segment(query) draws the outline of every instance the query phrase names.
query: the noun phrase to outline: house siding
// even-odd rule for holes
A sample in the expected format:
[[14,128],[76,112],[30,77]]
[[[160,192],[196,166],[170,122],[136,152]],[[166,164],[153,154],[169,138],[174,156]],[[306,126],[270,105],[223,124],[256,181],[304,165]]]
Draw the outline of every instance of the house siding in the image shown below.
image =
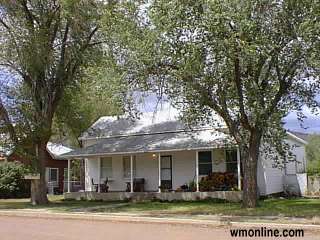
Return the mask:
[[265,156],[262,151],[258,164],[257,177],[259,191],[260,195],[268,195],[276,193],[283,192],[286,185],[290,185],[292,189],[301,189],[297,183],[297,173],[296,169],[300,169],[300,171],[304,171],[306,165],[305,152],[305,145],[296,141],[297,140],[289,138],[285,140],[289,145],[293,147],[292,152],[296,157],[296,161],[292,161],[285,164],[285,169],[278,168],[273,165],[273,161]]
[[[64,184],[63,185],[64,179],[64,168],[67,168],[67,160],[54,160],[48,152],[46,152],[46,158],[45,167],[48,168],[58,168],[59,180],[59,187],[58,187],[60,192],[63,192],[63,188]],[[10,162],[16,161],[20,162],[26,165],[31,165],[31,164],[30,160],[27,159],[20,156],[15,153],[13,153],[8,157],[8,161],[12,161]],[[46,178],[47,180],[47,175]]]
[[[183,185],[195,180],[195,167],[196,151],[176,151],[172,152],[162,153],[163,156],[172,156],[172,185],[173,189],[176,189]],[[145,178],[145,191],[158,191],[158,183],[159,179],[158,168],[158,156],[154,157],[153,158],[152,153],[146,153],[142,154],[136,154],[136,178]],[[123,177],[123,155],[113,155],[112,158],[113,175],[108,184],[110,188],[110,191],[126,191],[126,182],[131,180]],[[89,158],[85,160],[86,167],[86,191],[91,191],[91,179],[93,179],[94,183],[98,183],[99,174],[98,170],[99,168],[99,158]],[[213,172],[221,172],[225,171],[225,155],[223,149],[213,149]],[[101,179],[101,184],[104,180],[106,179]]]
[[[286,169],[282,169],[274,166],[273,161],[269,159],[263,154],[263,150],[261,150],[261,156],[258,161],[257,180],[259,190],[259,194],[263,196],[281,192],[283,192],[286,185],[295,183],[297,181],[292,181],[292,177],[297,177],[296,165],[302,171],[306,167],[305,150],[305,145],[299,142],[295,139],[289,137],[286,141],[293,147],[292,152],[297,156],[297,162],[291,162],[286,164]],[[173,189],[177,189],[182,185],[194,180],[195,180],[195,163],[196,151],[177,151],[171,152],[162,153],[162,155],[172,155],[172,181]],[[153,158],[151,153],[146,153],[142,154],[136,154],[136,178],[145,178],[145,191],[158,191],[158,158]],[[123,173],[122,156],[118,155],[113,155],[113,179],[109,182],[110,190],[113,191],[124,191],[126,188],[126,182],[130,179],[123,179]],[[91,192],[91,178],[94,178],[94,183],[98,182],[98,158],[91,158],[86,160],[86,165],[87,169],[86,174],[86,190]],[[212,152],[213,172],[226,172],[225,149],[213,149]],[[83,146],[89,146],[99,141],[95,139],[83,140]]]

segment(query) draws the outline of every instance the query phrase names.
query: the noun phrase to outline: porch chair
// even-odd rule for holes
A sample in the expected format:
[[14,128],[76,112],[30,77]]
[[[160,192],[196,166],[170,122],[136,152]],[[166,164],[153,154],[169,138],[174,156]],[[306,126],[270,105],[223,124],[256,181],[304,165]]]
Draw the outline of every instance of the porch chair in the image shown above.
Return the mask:
[[92,177],[91,179],[91,191],[99,192],[98,191],[98,184],[94,183],[94,179]]
[[[144,192],[145,190],[144,191],[145,179],[143,178],[134,178],[133,181],[133,188],[134,192]],[[131,188],[131,182],[126,182],[126,192],[130,192]]]
[[102,185],[101,183],[101,187],[100,185],[101,189],[101,192],[108,192],[109,188],[108,183],[109,181],[108,176]]

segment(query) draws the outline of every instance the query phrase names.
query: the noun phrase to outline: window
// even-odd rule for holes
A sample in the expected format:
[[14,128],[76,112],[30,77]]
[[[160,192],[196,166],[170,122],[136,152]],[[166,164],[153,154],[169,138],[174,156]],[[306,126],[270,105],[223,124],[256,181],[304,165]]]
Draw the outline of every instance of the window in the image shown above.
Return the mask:
[[58,168],[49,168],[49,177],[48,181],[51,182],[58,182]]
[[112,158],[110,157],[105,157],[101,158],[101,179],[112,178]]
[[[131,175],[130,156],[124,156],[123,159],[123,177],[126,178],[131,178]],[[134,155],[133,160],[133,176],[137,175],[136,174],[136,158]]]
[[212,152],[210,151],[206,151],[204,152],[200,152],[198,153],[199,163],[199,175],[207,175],[212,172]]
[[237,150],[235,149],[229,149],[231,150],[226,150],[226,171],[228,172],[237,173]]
[[[68,179],[68,168],[64,168],[64,181],[67,181]],[[71,172],[71,171],[70,170],[70,172]]]

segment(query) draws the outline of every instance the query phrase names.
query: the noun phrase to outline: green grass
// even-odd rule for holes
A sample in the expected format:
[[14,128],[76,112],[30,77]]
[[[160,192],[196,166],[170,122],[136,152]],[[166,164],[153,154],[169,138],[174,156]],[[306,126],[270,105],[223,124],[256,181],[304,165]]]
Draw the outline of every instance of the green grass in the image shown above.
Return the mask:
[[209,201],[211,200],[192,202],[160,202],[156,201],[135,203],[131,202],[109,202],[87,201],[63,201],[61,197],[51,197],[49,204],[44,206],[33,206],[30,204],[28,199],[0,200],[0,210],[7,209],[40,209],[58,212],[67,212],[71,213],[80,212],[103,213],[136,213],[150,215],[184,215],[188,216],[199,215],[215,215],[219,214],[223,215],[240,216],[273,216],[296,217],[304,217],[309,218],[317,216],[320,217],[320,199],[271,199],[261,200],[258,207],[255,209],[243,209],[239,203],[226,203],[219,201]]

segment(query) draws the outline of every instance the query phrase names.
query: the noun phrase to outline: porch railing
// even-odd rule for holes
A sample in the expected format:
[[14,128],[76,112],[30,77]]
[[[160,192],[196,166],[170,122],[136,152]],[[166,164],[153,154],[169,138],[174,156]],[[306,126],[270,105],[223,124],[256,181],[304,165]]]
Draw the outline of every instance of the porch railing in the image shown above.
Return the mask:
[[[70,181],[70,191],[73,192],[78,192],[82,190],[84,190],[84,189],[80,181]],[[64,181],[63,187],[63,191],[66,192],[68,191],[68,181]]]

